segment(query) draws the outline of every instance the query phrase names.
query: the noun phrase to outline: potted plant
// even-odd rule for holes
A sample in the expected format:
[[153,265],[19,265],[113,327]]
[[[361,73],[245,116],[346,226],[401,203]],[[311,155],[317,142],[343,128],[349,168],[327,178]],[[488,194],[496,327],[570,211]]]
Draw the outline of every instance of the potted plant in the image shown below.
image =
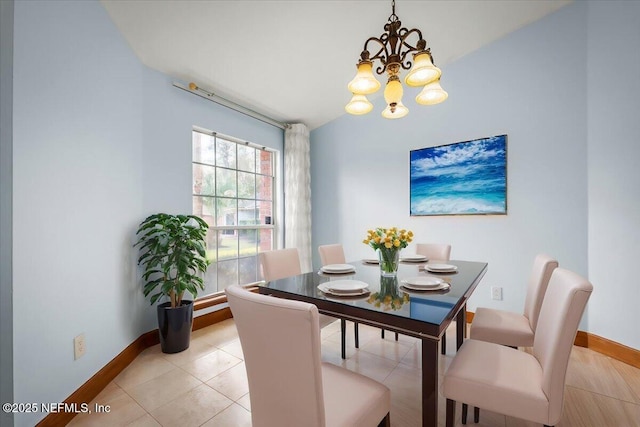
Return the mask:
[[193,300],[182,299],[186,291],[195,299],[199,290],[205,290],[202,275],[206,270],[208,265],[206,257],[206,234],[209,226],[205,221],[195,215],[172,215],[158,212],[148,217],[140,224],[136,234],[138,240],[133,246],[139,246],[140,255],[137,263],[143,266],[144,296],[150,296],[151,306],[164,296],[169,299],[157,306],[159,332],[162,351],[166,353],[176,353],[188,349],[193,318]]

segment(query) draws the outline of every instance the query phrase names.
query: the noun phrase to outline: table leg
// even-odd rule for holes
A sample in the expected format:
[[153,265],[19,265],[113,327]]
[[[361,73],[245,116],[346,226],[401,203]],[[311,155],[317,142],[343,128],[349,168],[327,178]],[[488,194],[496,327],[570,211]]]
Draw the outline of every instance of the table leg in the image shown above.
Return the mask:
[[422,423],[423,427],[437,427],[438,423],[438,360],[439,356],[438,347],[438,341],[430,339],[424,338],[422,340]]
[[465,335],[466,323],[466,305],[464,305],[457,314],[456,319],[456,349],[459,349],[463,343]]
[[346,359],[346,342],[345,344],[346,338],[346,323],[345,319],[340,319],[341,325],[341,355],[342,359]]

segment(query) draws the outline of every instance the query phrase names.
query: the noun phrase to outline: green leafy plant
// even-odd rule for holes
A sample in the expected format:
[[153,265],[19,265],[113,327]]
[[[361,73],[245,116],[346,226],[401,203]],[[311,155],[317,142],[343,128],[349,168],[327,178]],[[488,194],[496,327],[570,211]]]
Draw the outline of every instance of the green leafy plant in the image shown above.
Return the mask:
[[204,283],[200,273],[205,273],[209,263],[206,258],[206,234],[209,226],[205,221],[195,215],[174,215],[159,213],[148,217],[140,224],[136,233],[138,239],[134,246],[139,246],[140,254],[137,264],[145,266],[142,277],[145,282],[143,292],[146,297],[151,294],[150,301],[152,305],[163,296],[167,296],[171,303],[171,307],[177,307],[181,305],[183,295],[187,290],[195,299],[199,290],[204,290]]

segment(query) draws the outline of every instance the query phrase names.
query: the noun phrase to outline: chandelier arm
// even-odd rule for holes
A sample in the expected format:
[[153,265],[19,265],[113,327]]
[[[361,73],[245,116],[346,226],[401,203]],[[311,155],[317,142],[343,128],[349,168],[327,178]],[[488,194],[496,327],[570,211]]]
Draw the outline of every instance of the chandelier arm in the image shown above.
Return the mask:
[[386,59],[389,55],[388,48],[387,34],[383,34],[380,38],[375,37],[371,37],[365,42],[364,47],[364,51],[369,51],[368,46],[369,42],[377,42],[380,46],[379,50],[373,55],[368,59],[371,61],[379,60],[383,65],[376,68],[376,74],[382,74],[386,70],[387,64]]

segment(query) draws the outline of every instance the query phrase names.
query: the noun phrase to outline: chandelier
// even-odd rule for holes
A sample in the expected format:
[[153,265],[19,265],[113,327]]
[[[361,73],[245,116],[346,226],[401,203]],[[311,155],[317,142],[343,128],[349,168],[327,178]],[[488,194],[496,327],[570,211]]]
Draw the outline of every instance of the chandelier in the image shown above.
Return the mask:
[[[402,104],[403,89],[399,76],[401,69],[410,70],[405,78],[405,83],[409,86],[415,87],[424,86],[423,90],[416,96],[416,103],[423,105],[432,105],[440,103],[447,99],[448,95],[442,88],[440,84],[441,70],[434,65],[430,49],[426,47],[426,42],[422,37],[421,31],[415,28],[410,30],[401,26],[401,22],[395,12],[395,0],[392,0],[392,13],[384,27],[385,32],[379,37],[371,37],[366,40],[357,67],[357,74],[347,86],[353,95],[351,100],[344,108],[350,114],[359,115],[366,114],[372,110],[373,106],[366,96],[375,93],[381,85],[372,73],[374,60],[379,60],[381,65],[376,68],[376,73],[382,75],[385,71],[388,76],[387,82],[384,92],[384,96],[387,106],[382,113],[383,117],[391,119],[401,118],[408,114],[408,108]],[[412,53],[413,64],[407,56]],[[413,45],[411,40],[416,38],[417,42]],[[369,44],[373,44],[373,50],[369,50]],[[371,57],[373,51],[377,52]]]

